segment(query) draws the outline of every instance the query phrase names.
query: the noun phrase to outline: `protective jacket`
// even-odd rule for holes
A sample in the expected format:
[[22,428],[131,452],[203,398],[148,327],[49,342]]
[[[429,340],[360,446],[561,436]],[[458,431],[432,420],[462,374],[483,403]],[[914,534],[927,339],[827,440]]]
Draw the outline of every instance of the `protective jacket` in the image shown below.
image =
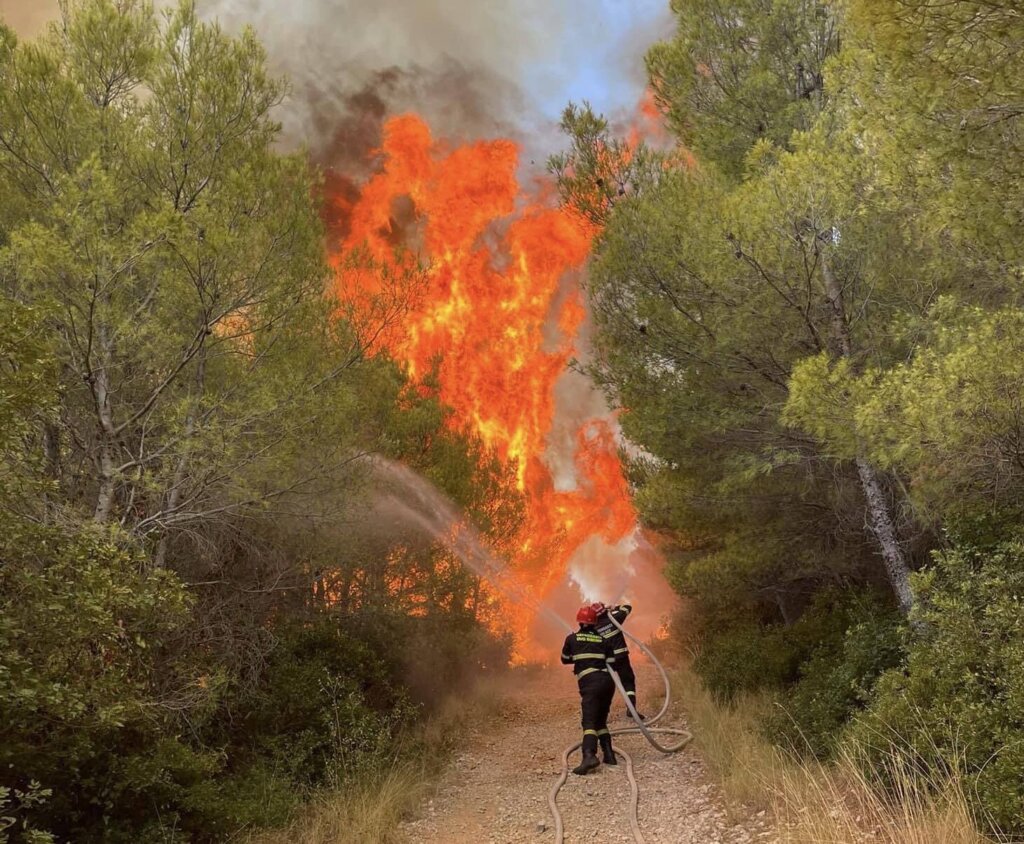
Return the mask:
[[609,642],[592,627],[588,626],[568,635],[565,640],[561,655],[561,663],[573,665],[573,671],[578,680],[597,672],[607,673],[607,664],[612,662],[615,657]]

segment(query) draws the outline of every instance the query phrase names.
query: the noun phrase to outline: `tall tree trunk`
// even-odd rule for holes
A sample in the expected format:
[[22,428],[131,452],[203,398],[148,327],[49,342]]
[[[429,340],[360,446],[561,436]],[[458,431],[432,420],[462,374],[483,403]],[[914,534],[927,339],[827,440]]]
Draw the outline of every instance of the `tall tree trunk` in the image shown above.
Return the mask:
[[[867,503],[871,529],[880,547],[889,581],[904,615],[909,615],[914,603],[914,597],[910,582],[910,570],[903,551],[898,542],[891,505],[887,497],[878,471],[858,448],[856,462],[858,473]],[[827,255],[819,251],[826,295],[830,306],[833,339],[841,357],[850,358],[853,352],[852,341],[846,315],[842,289],[835,275]]]
[[105,326],[101,323],[96,327],[102,359],[99,367],[93,372],[89,372],[99,426],[99,445],[97,458],[98,472],[98,485],[94,513],[94,522],[103,523],[108,521],[112,513],[114,503],[116,487],[114,452],[116,447],[116,435],[110,398],[109,367],[113,358],[112,350]]
[[867,502],[872,530],[881,548],[889,580],[896,595],[900,608],[904,615],[908,615],[913,606],[914,597],[910,582],[910,571],[901,548],[898,543],[890,506],[877,471],[862,455],[855,460]]

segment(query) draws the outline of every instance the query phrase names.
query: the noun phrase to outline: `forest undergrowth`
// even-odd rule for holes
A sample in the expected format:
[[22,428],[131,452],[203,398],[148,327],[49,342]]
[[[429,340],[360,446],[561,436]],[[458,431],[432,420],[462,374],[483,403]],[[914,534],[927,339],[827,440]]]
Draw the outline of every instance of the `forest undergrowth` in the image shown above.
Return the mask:
[[972,786],[963,768],[950,769],[942,777],[921,769],[898,741],[884,734],[877,737],[883,748],[868,759],[855,742],[845,744],[825,763],[809,757],[805,749],[780,747],[765,736],[764,725],[769,719],[768,712],[780,705],[763,695],[742,695],[726,703],[714,700],[691,667],[675,671],[672,682],[678,697],[678,708],[684,713],[710,773],[722,787],[731,811],[741,818],[745,813],[769,811],[782,844],[861,844],[868,841],[883,844],[979,844],[993,840],[978,832],[985,825],[978,822],[967,796]]

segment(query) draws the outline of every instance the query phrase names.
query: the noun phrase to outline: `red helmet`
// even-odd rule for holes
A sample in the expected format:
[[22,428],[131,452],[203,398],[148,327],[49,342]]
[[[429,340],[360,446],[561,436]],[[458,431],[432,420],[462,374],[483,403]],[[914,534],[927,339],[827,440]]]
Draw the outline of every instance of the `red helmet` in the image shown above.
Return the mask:
[[603,614],[607,611],[607,607],[601,602],[595,602],[590,605],[598,617]]
[[577,611],[576,620],[579,624],[586,625],[592,625],[596,623],[598,614],[597,613],[592,605],[584,605]]

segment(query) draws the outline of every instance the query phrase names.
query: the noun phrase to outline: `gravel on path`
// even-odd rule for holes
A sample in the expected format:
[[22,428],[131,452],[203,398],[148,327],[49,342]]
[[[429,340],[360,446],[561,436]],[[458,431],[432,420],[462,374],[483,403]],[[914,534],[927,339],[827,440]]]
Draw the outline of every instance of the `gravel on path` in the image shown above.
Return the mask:
[[[423,805],[417,817],[404,823],[401,830],[407,842],[435,842],[439,844],[512,844],[553,842],[552,822],[546,797],[560,770],[560,759],[565,747],[579,740],[579,699],[570,673],[553,668],[522,671],[497,716],[473,727],[443,775],[432,798]],[[657,752],[640,736],[624,736],[616,739],[633,757],[640,794],[639,823],[648,844],[775,844],[776,837],[765,817],[754,816],[737,823],[727,813],[717,788],[706,775],[703,763],[692,746],[668,757]],[[616,767],[604,766],[586,777],[570,775],[559,796],[568,844],[593,841],[632,844],[628,821],[629,788],[624,763]],[[651,666],[638,666],[642,704],[650,711],[656,711],[655,676]],[[622,702],[616,699],[609,726],[628,726]],[[668,716],[663,725],[686,727]]]

